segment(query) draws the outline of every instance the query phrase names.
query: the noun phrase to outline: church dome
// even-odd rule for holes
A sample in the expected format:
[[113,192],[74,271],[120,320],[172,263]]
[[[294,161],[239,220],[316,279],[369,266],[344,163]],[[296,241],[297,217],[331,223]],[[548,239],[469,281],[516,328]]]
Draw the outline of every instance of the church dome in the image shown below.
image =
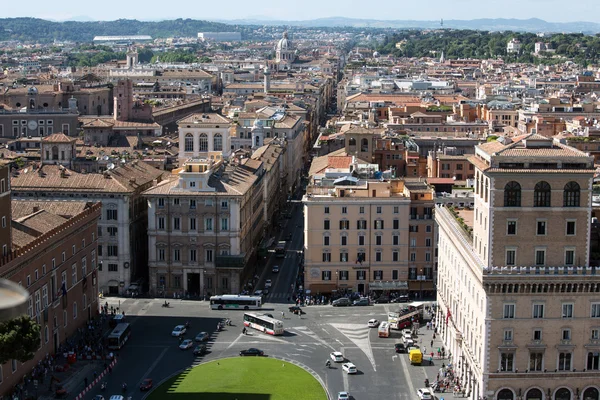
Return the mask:
[[277,50],[286,50],[291,49],[292,45],[291,41],[288,38],[288,34],[286,30],[283,34],[283,35],[282,39],[280,39],[277,45]]

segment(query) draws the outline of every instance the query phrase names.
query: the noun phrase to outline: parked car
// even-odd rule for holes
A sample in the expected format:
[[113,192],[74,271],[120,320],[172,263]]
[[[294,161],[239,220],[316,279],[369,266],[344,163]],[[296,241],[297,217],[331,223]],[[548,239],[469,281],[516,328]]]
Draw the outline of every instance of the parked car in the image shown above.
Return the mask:
[[355,374],[357,373],[357,369],[355,365],[352,363],[346,363],[342,365],[342,370],[344,371],[348,374]]
[[336,307],[343,306],[349,306],[351,305],[351,301],[347,298],[344,297],[337,299],[332,302],[332,306]]
[[373,303],[380,304],[388,303],[390,302],[390,298],[386,296],[381,296],[373,301],[375,302]]
[[181,336],[181,335],[185,334],[186,330],[186,329],[184,325],[178,325],[173,329],[172,334],[172,336],[177,337]]
[[392,303],[406,303],[410,300],[409,299],[408,295],[401,295],[391,300]]
[[146,378],[140,385],[140,390],[142,391],[146,391],[150,390],[153,386],[153,380],[150,378]]
[[379,326],[379,321],[376,319],[370,319],[368,322],[368,327],[375,328]]
[[337,362],[342,362],[344,361],[344,357],[342,353],[337,351],[335,351],[330,353],[330,357],[332,361]]
[[190,339],[186,339],[182,341],[182,342],[179,346],[180,349],[182,350],[186,350],[192,347],[193,345],[193,341]]
[[209,334],[206,332],[199,332],[201,333],[197,334],[194,340],[197,342],[207,341],[209,338]]
[[201,345],[197,345],[193,351],[193,354],[196,356],[201,356],[207,353],[207,346],[204,344],[199,344]]
[[353,302],[353,306],[368,306],[369,304],[369,299],[365,298],[360,298],[362,299],[356,300]]

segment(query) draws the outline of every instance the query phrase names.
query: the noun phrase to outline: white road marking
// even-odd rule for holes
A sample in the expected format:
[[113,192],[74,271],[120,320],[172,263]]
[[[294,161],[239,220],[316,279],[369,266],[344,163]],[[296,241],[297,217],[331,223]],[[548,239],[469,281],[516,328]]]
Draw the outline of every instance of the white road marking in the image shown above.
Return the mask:
[[245,336],[244,334],[240,334],[227,348],[228,349],[235,345],[241,338]]
[[410,393],[412,394],[416,394],[416,391],[411,379],[410,378],[410,374],[408,365],[406,359],[406,357],[399,357],[402,367],[404,371],[404,376],[407,377],[407,383],[410,389]]
[[337,329],[339,331],[351,341],[360,349],[363,351],[371,363],[375,372],[376,370],[376,365],[374,357],[372,352],[369,335],[369,328],[362,324],[339,324],[331,323],[330,325]]
[[161,359],[168,350],[168,347],[167,347],[163,349],[163,350],[153,363],[151,365],[145,373],[141,379],[138,384],[138,387],[150,374],[160,361]]

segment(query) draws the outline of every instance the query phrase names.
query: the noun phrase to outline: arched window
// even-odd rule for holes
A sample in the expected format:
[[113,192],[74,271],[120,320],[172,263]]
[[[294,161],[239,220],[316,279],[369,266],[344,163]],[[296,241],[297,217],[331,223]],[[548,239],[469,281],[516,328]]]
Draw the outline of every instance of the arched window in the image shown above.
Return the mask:
[[350,138],[349,141],[349,146],[356,146],[356,139],[354,138]]
[[541,181],[536,184],[534,190],[534,207],[551,207],[551,187],[546,181]]
[[221,151],[223,150],[223,146],[222,135],[220,134],[216,134],[214,135],[213,146],[213,150],[216,151]]
[[505,185],[504,194],[504,207],[521,207],[521,187],[519,183],[515,181],[510,181]]
[[573,181],[571,181],[566,184],[564,188],[563,201],[563,207],[580,207],[580,187],[578,183]]
[[208,151],[208,139],[207,135],[203,133],[199,135],[199,150],[200,152],[204,152]]
[[559,389],[555,392],[554,399],[557,400],[570,400],[571,398],[571,392],[568,388],[564,388],[564,387]]
[[597,388],[593,387],[588,387],[583,393],[583,400],[599,400],[599,392]]
[[185,137],[185,146],[184,150],[187,152],[193,152],[193,136],[191,133],[187,133]]
[[514,399],[514,395],[512,391],[509,389],[504,389],[499,392],[498,391],[497,399],[500,400],[512,400]]
[[543,400],[543,396],[542,391],[536,388],[533,388],[528,391],[526,395],[526,400]]
[[364,138],[361,141],[361,152],[368,152],[369,150],[369,144],[368,139]]

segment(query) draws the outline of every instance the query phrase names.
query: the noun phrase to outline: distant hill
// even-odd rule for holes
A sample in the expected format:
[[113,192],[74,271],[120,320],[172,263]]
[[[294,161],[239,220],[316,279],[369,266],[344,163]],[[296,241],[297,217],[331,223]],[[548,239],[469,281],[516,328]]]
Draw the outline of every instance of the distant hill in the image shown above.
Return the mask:
[[[564,23],[548,22],[537,18],[525,19],[505,19],[501,18],[493,19],[458,20],[444,20],[444,28],[467,29],[494,31],[509,31],[536,32],[595,33],[600,32],[600,24],[592,22],[568,22]],[[390,20],[360,19],[340,17],[331,17],[309,20],[297,21],[248,19],[226,20],[218,20],[219,22],[243,25],[259,25],[278,26],[283,25],[299,27],[328,27],[381,28],[411,28],[434,29],[440,28],[440,21]]]
[[0,41],[11,40],[50,42],[56,39],[80,42],[91,42],[94,36],[103,35],[149,35],[153,37],[169,37],[178,36],[195,37],[200,31],[237,31],[236,27],[222,23],[207,21],[187,19],[180,19],[164,21],[143,21],[122,19],[113,21],[69,21],[59,22],[33,18],[5,18],[0,20]]

